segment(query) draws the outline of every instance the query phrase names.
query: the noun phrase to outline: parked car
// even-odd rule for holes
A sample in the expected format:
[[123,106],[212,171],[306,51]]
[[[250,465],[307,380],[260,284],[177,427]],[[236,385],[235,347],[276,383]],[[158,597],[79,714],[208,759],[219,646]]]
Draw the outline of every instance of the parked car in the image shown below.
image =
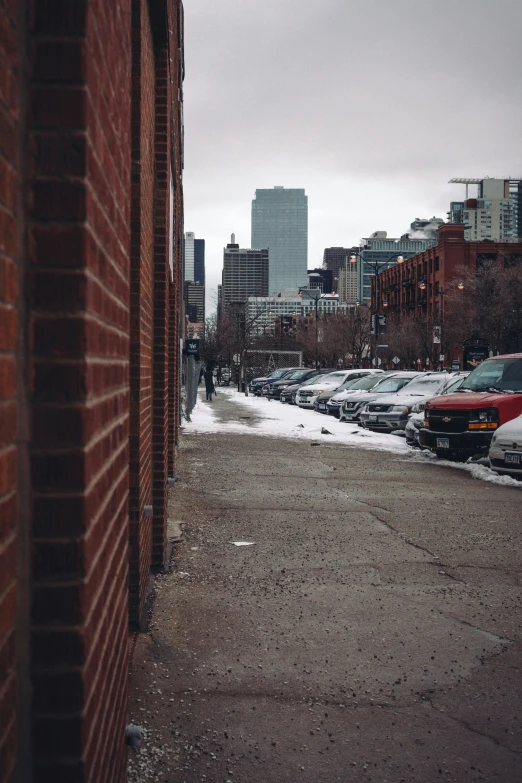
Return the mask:
[[324,390],[317,398],[314,404],[314,410],[324,414],[328,414],[328,402],[336,394],[349,391],[361,378],[368,377],[373,377],[376,373],[383,374],[383,372],[377,370],[373,371],[361,370],[352,371],[352,373],[336,390],[335,388]]
[[488,454],[494,432],[502,425],[514,419],[522,413],[522,353],[493,357],[485,360],[471,372],[455,393],[441,397],[437,396],[426,404],[426,417],[419,435],[419,442],[440,457],[460,461],[464,461],[471,456]]
[[[419,434],[424,422],[425,416],[424,409],[426,404],[420,404],[421,411],[416,413],[411,414],[406,424],[405,431],[406,442],[410,445],[415,447],[419,447]],[[449,394],[455,392],[469,374],[469,372],[461,372],[454,375],[453,381],[449,382],[445,389],[444,394]]]
[[355,399],[365,392],[369,392],[378,384],[382,382],[384,376],[392,374],[392,371],[386,371],[383,373],[378,373],[375,371],[370,375],[365,376],[359,379],[347,389],[340,391],[336,391],[327,402],[327,411],[329,415],[333,415],[339,418],[344,401],[349,397]]
[[392,395],[388,395],[369,403],[361,413],[361,422],[364,427],[373,431],[390,432],[398,430],[404,430],[410,414],[420,412],[430,398],[444,393],[446,387],[453,378],[451,373],[429,372],[414,380],[398,392]]
[[350,396],[342,405],[340,417],[340,421],[359,422],[361,413],[368,403],[379,398],[383,394],[392,394],[400,390],[414,379],[420,377],[423,373],[412,371],[401,371],[383,377],[382,381],[375,385],[371,391]]
[[371,370],[340,370],[327,374],[317,383],[310,386],[305,389],[300,389],[296,396],[296,402],[299,407],[313,409],[316,398],[324,391],[328,389],[337,389],[349,378],[358,373],[357,377],[361,377],[360,374],[368,374],[372,372]]
[[288,368],[281,368],[273,371],[270,375],[263,377],[258,377],[251,380],[249,384],[249,392],[257,396],[260,396],[262,387],[268,383],[273,383],[291,373],[302,368],[294,367]]
[[489,452],[489,460],[491,468],[498,473],[511,475],[522,479],[522,415],[521,415],[500,426],[493,434]]
[[296,394],[301,387],[305,387],[319,381],[322,376],[333,372],[333,369],[329,368],[327,369],[321,369],[317,371],[313,371],[316,373],[303,383],[300,383],[288,386],[282,391],[279,398],[281,403],[296,404]]
[[[283,378],[267,385],[267,396],[271,399],[279,399],[282,391],[289,386],[302,384],[308,379],[317,375],[317,369],[302,368],[287,375]],[[262,389],[262,393],[264,393],[264,386]]]

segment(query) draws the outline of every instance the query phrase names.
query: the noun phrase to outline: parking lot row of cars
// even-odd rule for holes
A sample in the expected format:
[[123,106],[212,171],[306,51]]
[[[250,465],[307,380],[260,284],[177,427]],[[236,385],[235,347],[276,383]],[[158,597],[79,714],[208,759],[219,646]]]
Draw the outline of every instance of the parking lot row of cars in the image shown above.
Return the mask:
[[464,461],[470,457],[489,455],[490,465],[495,471],[522,477],[522,353],[489,358],[471,372],[439,372],[389,371],[357,369],[341,370],[330,369],[288,368],[277,370],[265,377],[253,379],[248,387],[251,393],[329,415],[374,431],[404,434],[409,445],[428,449],[443,458]]

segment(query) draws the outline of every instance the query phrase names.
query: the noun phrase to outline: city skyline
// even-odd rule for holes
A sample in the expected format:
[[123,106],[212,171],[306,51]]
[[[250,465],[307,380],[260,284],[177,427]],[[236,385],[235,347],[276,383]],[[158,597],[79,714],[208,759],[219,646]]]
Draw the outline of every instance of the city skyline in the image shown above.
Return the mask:
[[[522,124],[522,105],[515,98],[522,59],[518,38],[522,22],[522,4],[500,0],[494,7],[480,0],[462,0],[457,4],[439,0],[427,5],[407,0],[347,4],[341,0],[325,0],[321,4],[290,0],[268,0],[261,6],[244,3],[239,14],[237,3],[227,0],[217,5],[209,0],[194,0],[184,9],[187,44],[185,94],[185,219],[187,227],[207,239],[207,286],[215,291],[221,270],[223,238],[234,231],[244,246],[250,235],[250,205],[256,188],[271,188],[275,183],[305,187],[309,202],[309,269],[320,265],[325,246],[351,247],[376,230],[386,230],[390,236],[402,236],[414,216],[446,215],[450,202],[459,199],[459,190],[448,182],[453,177],[520,175],[519,130]],[[484,40],[495,55],[486,59],[477,43]]]

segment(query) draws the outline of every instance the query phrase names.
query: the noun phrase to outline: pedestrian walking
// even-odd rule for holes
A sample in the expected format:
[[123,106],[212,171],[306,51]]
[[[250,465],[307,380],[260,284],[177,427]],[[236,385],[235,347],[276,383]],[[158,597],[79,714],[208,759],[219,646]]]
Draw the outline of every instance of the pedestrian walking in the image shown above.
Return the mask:
[[204,374],[206,394],[206,401],[212,401],[212,395],[215,391],[213,376],[213,368],[208,366],[206,367]]

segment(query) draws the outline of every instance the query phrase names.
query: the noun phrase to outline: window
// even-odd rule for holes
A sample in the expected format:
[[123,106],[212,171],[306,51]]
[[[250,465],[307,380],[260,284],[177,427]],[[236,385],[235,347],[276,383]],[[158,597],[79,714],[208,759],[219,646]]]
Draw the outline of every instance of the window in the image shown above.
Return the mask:
[[439,256],[436,256],[435,259],[435,271],[439,271]]

